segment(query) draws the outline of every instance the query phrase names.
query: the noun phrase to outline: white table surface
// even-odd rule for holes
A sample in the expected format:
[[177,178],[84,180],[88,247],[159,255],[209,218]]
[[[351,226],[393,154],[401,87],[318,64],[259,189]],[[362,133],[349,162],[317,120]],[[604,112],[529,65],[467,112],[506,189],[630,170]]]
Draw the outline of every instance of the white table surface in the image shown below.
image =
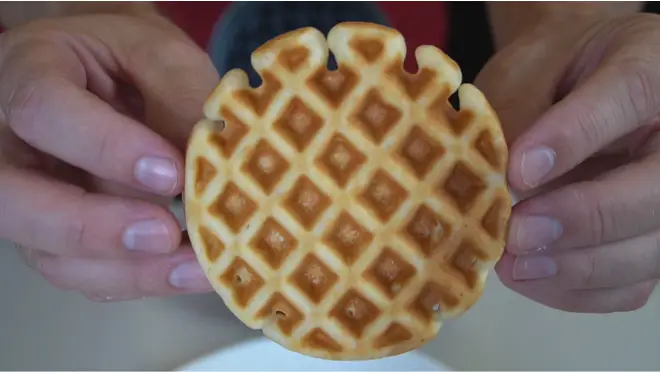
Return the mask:
[[[233,318],[216,294],[187,296],[116,303],[93,303],[80,295],[52,288],[37,274],[23,265],[18,255],[10,244],[0,240],[0,370],[69,370],[90,369],[171,370],[199,356],[242,340],[260,336],[259,332],[249,330]],[[660,370],[660,288],[656,291],[648,306],[636,312],[601,315],[578,315],[551,310],[528,300],[503,287],[495,275],[491,275],[483,298],[463,316],[445,324],[438,337],[422,349],[431,356],[458,370],[595,370]]]

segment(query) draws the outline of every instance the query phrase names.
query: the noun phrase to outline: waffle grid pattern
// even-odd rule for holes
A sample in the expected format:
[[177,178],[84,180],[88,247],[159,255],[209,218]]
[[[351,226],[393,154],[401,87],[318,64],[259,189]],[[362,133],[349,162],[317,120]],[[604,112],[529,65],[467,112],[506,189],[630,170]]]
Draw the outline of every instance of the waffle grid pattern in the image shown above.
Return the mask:
[[[501,254],[510,201],[504,178],[506,149],[494,115],[477,89],[466,85],[460,88],[461,112],[452,111],[446,100],[460,85],[460,71],[440,50],[421,46],[415,53],[421,70],[414,76],[401,70],[406,47],[402,35],[381,26],[345,23],[330,31],[327,44],[322,34],[314,29],[302,29],[269,42],[254,53],[252,63],[265,82],[257,89],[249,88],[245,72],[234,70],[226,75],[205,106],[206,120],[196,127],[189,148],[187,169],[195,172],[187,178],[186,205],[190,238],[211,281],[228,306],[248,326],[262,329],[266,335],[289,349],[331,359],[365,359],[400,353],[417,347],[437,334],[443,319],[463,313],[480,295],[488,270]],[[337,71],[327,71],[328,44],[340,66]],[[214,121],[225,120],[226,128],[220,134]]]

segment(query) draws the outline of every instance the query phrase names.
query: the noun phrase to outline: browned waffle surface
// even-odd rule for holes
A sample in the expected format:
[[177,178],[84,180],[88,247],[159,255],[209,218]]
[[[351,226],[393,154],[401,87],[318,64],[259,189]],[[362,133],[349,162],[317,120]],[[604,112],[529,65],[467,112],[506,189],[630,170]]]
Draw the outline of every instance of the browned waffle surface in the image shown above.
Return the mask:
[[[444,319],[461,314],[480,297],[488,271],[502,254],[511,204],[505,178],[507,150],[497,118],[481,93],[471,85],[460,86],[461,74],[455,63],[436,47],[422,46],[415,53],[420,69],[415,75],[402,70],[406,42],[397,31],[373,24],[346,23],[337,25],[326,38],[314,28],[301,29],[276,38],[254,52],[252,62],[263,78],[262,86],[252,89],[243,70],[227,72],[204,106],[205,118],[195,127],[188,147],[185,196],[187,224],[195,252],[215,289],[238,319],[289,349],[309,355],[331,359],[371,359],[400,353],[417,348],[436,335]],[[341,66],[334,72],[325,68],[330,49]],[[447,100],[457,89],[462,110],[455,112]]]

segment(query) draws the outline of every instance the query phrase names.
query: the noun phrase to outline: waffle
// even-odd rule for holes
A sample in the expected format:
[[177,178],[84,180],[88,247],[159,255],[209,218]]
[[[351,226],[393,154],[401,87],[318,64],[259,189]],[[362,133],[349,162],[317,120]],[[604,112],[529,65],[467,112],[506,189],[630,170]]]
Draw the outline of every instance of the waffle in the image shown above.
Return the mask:
[[[443,321],[467,311],[481,295],[488,271],[502,254],[511,204],[505,177],[507,150],[498,119],[483,96],[473,85],[461,84],[461,73],[456,63],[434,46],[421,46],[414,52],[420,69],[415,75],[404,72],[405,40],[396,30],[368,23],[338,23],[325,38],[316,28],[302,28],[275,38],[252,52],[252,64],[264,82],[257,88],[250,87],[244,70],[228,71],[204,105],[205,118],[195,126],[187,151],[185,202],[188,232],[197,256],[210,281],[229,309],[248,327],[262,330],[266,336],[290,350],[323,359],[358,360],[381,358],[415,349],[436,336]],[[461,110],[455,111],[447,100],[457,89]],[[335,71],[326,69],[330,49],[340,66]]]

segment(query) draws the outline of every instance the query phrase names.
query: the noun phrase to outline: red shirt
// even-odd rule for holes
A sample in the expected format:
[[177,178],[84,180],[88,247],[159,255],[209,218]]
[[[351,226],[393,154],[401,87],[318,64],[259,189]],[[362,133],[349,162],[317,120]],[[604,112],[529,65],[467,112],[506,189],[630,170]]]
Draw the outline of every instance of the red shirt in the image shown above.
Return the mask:
[[[407,40],[408,55],[406,66],[411,72],[415,65],[412,51],[418,46],[426,44],[446,48],[449,18],[447,14],[446,6],[441,2],[380,2],[394,28],[398,29]],[[179,26],[191,36],[201,47],[205,48],[213,26],[230,2],[213,2],[176,1],[172,2],[158,2],[157,6]],[[0,25],[0,33],[3,29]]]

